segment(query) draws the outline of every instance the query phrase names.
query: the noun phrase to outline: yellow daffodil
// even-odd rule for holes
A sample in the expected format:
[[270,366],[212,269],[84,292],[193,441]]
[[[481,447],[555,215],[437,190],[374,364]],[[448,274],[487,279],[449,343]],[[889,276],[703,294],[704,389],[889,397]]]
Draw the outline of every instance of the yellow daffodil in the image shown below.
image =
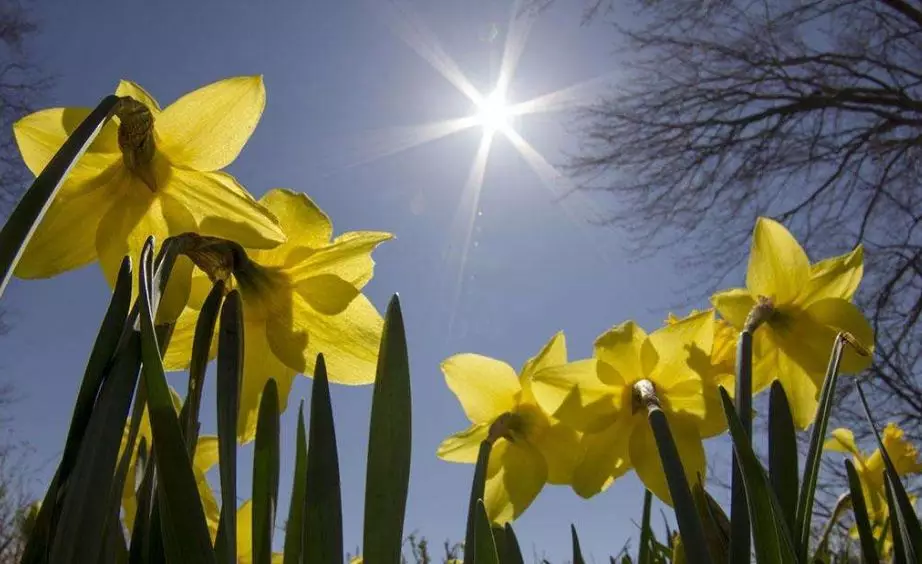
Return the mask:
[[703,393],[702,378],[692,366],[697,362],[708,362],[714,336],[712,312],[705,312],[666,326],[649,335],[632,322],[626,322],[604,333],[595,341],[595,360],[581,361],[543,370],[535,375],[533,390],[540,406],[547,412],[583,433],[584,456],[574,473],[572,486],[579,495],[589,497],[607,488],[613,480],[634,468],[646,487],[665,502],[672,503],[655,441],[648,420],[644,400],[653,394],[667,418],[688,478],[692,481],[705,474],[705,458],[702,440],[702,428],[709,417]]
[[[237,564],[252,564],[253,560],[252,529],[252,501],[247,499],[238,509],[236,515],[236,526]],[[281,564],[283,561],[283,554],[274,552],[271,557],[272,564]],[[215,513],[207,517],[217,519],[219,515]]]
[[[881,534],[889,513],[886,496],[884,472],[885,468],[883,457],[879,448],[867,456],[858,449],[852,431],[839,427],[832,432],[832,437],[825,442],[824,448],[828,450],[850,453],[862,487],[869,518],[876,535]],[[887,453],[900,476],[922,472],[922,462],[917,448],[904,438],[904,432],[891,422],[885,427],[882,438]],[[886,542],[885,553],[889,551],[891,535],[888,530],[888,538]],[[853,529],[851,534],[857,538],[857,529]]]
[[[720,315],[737,330],[743,330],[748,319],[761,321],[753,336],[753,392],[766,388],[775,378],[780,381],[787,395],[795,422],[801,429],[809,426],[815,415],[819,392],[836,335],[841,331],[849,332],[869,351],[873,345],[873,335],[869,324],[861,313],[850,301],[858,287],[863,273],[863,251],[860,245],[850,253],[811,264],[802,247],[780,223],[761,217],[755,227],[745,289],[733,289],[713,295],[712,301]],[[841,363],[842,372],[858,372],[867,367],[870,360],[847,348]],[[758,315],[748,318],[758,304]]]
[[447,462],[476,463],[480,443],[491,435],[499,438],[493,445],[488,465],[484,499],[486,510],[492,522],[502,524],[518,517],[532,503],[546,483],[565,484],[570,482],[574,466],[579,458],[579,437],[574,430],[547,416],[537,405],[531,390],[531,378],[545,368],[566,364],[566,347],[564,335],[558,332],[535,357],[526,362],[519,374],[505,362],[474,354],[459,354],[445,360],[441,365],[448,386],[457,397],[472,425],[467,429],[444,439],[438,450],[438,456]]
[[[210,533],[213,541],[217,532],[218,521],[217,514],[218,508],[205,474],[218,463],[218,444],[216,436],[200,436],[197,442],[193,464],[193,468],[199,493],[203,503]],[[142,478],[143,470],[138,464],[139,447],[143,438],[149,457],[152,443],[152,432],[147,408],[142,414],[137,438],[130,460],[122,495],[123,520],[128,531],[132,530],[137,509],[137,500],[136,491]],[[119,457],[121,459],[128,436],[129,430],[127,424],[123,434]],[[180,397],[171,389],[174,405],[178,414],[181,404]]]
[[[239,77],[222,80],[185,95],[163,110],[147,92],[133,82],[121,81],[115,93],[122,98],[117,107],[115,119],[106,124],[88,151],[79,159],[31,239],[15,272],[22,278],[44,278],[83,266],[98,259],[108,280],[113,284],[122,259],[126,254],[136,261],[146,237],[153,235],[159,244],[168,236],[188,232],[224,238],[252,248],[270,248],[285,240],[273,216],[260,206],[232,176],[219,171],[234,161],[258,123],[265,104],[265,91],[261,77]],[[84,108],[56,108],[36,112],[15,123],[14,134],[25,163],[35,175],[39,174],[71,133],[91,110]],[[175,270],[175,294],[180,301],[191,264],[182,259]],[[182,301],[171,305],[178,314]]]
[[223,280],[227,291],[239,289],[243,304],[244,336],[244,368],[238,424],[239,438],[247,441],[254,436],[259,397],[269,377],[278,383],[281,405],[285,406],[295,373],[313,373],[317,354],[323,352],[330,382],[353,385],[372,383],[375,376],[377,355],[383,323],[381,316],[361,291],[372,277],[374,263],[370,255],[378,244],[393,237],[387,232],[349,232],[332,239],[332,225],[329,219],[306,195],[276,188],[268,192],[259,202],[276,216],[287,238],[286,242],[270,250],[248,250],[226,240],[190,234],[183,235],[177,242],[196,266],[189,303],[177,321],[163,362],[168,369],[178,370],[188,367],[199,308],[216,280]]

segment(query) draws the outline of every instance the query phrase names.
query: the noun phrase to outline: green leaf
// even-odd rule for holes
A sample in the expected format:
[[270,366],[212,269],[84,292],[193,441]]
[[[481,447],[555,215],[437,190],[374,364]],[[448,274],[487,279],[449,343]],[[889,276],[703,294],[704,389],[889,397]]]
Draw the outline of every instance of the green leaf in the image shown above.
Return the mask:
[[[149,527],[149,520],[151,513],[151,504],[153,492],[154,465],[152,459],[148,458],[147,462],[144,466],[143,477],[136,494],[137,502],[133,528],[129,548],[129,564],[142,564],[146,561],[145,557],[146,551],[147,535]],[[139,467],[142,459],[140,452],[147,450],[145,439],[143,439],[139,448]]]
[[[729,554],[730,537],[732,533],[730,520],[720,506],[703,487],[700,477],[692,486],[692,493],[711,556],[715,563],[726,564]],[[667,531],[667,539],[673,536]]]
[[274,379],[270,378],[267,382],[261,395],[256,431],[252,487],[252,516],[253,564],[271,564],[272,550],[272,539],[274,534],[279,480],[280,450],[279,436],[280,432],[278,387]]
[[409,481],[411,457],[411,395],[409,365],[404,325],[399,300],[396,295],[390,300],[385,318],[373,392],[368,450],[364,516],[363,559],[370,564],[383,564],[399,561],[403,539],[403,530]]
[[224,288],[224,282],[219,280],[214,285],[203,303],[197,319],[193,340],[189,369],[188,388],[186,397],[180,415],[188,451],[193,460],[198,437],[199,415],[206,370],[209,359],[215,328],[222,303]]
[[582,554],[577,533],[574,525],[571,523],[571,535],[572,547],[573,559],[572,557],[573,564],[585,564]]
[[[719,389],[724,410],[728,423],[736,457],[739,461],[741,474],[745,488],[750,515],[756,560],[760,564],[787,563],[796,562],[793,546],[780,503],[771,488],[764,470],[753,452],[749,435],[745,433],[741,422],[735,411],[731,400],[725,389],[720,385]],[[692,562],[698,561],[692,554],[693,542],[682,532],[683,545]]]
[[885,474],[892,487],[892,494],[898,510],[895,514],[899,525],[902,530],[907,557],[912,562],[918,562],[922,557],[922,527],[916,514],[911,500],[903,485],[898,472],[891,459],[885,447],[877,425],[872,415],[860,382],[856,380],[856,386],[867,419],[873,431],[878,443],[878,447],[885,465]]
[[[895,500],[892,485],[888,477],[884,473],[884,481],[890,519],[890,526],[892,535],[893,549],[893,560],[892,564],[906,564],[914,561],[905,540],[905,531],[898,518],[893,520],[893,516],[898,516],[899,509]],[[883,546],[883,542],[881,542],[881,549]]]
[[300,564],[302,560],[302,543],[303,515],[304,511],[307,469],[307,444],[303,413],[303,399],[298,414],[298,422],[296,442],[296,455],[292,491],[289,506],[289,512],[285,528],[284,553],[283,564]]
[[503,555],[500,560],[502,564],[524,564],[524,559],[518,541],[511,524],[507,522],[504,528],[504,546]]
[[239,390],[242,379],[244,330],[241,299],[238,291],[234,290],[227,295],[221,308],[216,376],[217,416],[220,481],[222,504],[216,541],[216,552],[219,562],[226,564],[237,564],[236,548],[236,466],[237,444],[237,419],[239,407]]
[[864,562],[872,563],[878,560],[875,544],[875,540],[868,515],[864,497],[860,480],[853,464],[851,460],[845,460],[845,465],[849,486],[855,523],[859,533],[859,538]]
[[835,341],[819,398],[817,413],[807,453],[803,478],[799,493],[794,530],[797,554],[800,561],[807,561],[811,534],[811,520],[817,482],[819,474],[822,452],[833,402],[833,398],[839,371],[839,366],[845,346],[847,342],[843,334],[838,334]]
[[308,448],[307,456],[306,500],[302,537],[304,562],[343,563],[342,507],[340,479],[333,413],[331,403],[328,378],[324,359],[322,354],[317,358],[312,389]]
[[[731,525],[732,533],[730,539],[729,558],[730,562],[749,562],[751,557],[750,526],[748,500],[745,491],[740,463],[735,457],[732,461],[731,478]],[[737,350],[736,371],[735,408],[745,435],[751,440],[752,432],[751,416],[752,412],[752,331],[747,328],[740,333]],[[689,549],[688,554],[694,554]]]
[[70,170],[92,143],[114,110],[119,100],[117,96],[111,95],[104,98],[99,104],[80,124],[67,139],[34,181],[13,210],[0,232],[0,295],[1,297],[32,235],[63,184]]
[[652,495],[650,491],[645,488],[644,495],[638,556],[637,559],[638,564],[652,564],[651,543],[652,530],[651,525],[651,515]]
[[160,350],[154,326],[154,314],[151,301],[152,283],[151,270],[152,238],[149,238],[141,252],[139,291],[141,340],[144,369],[143,381],[147,391],[154,457],[158,465],[158,501],[166,556],[169,561],[215,562],[204,512],[198,492],[191,459],[185,446],[179,422],[165,377]]
[[776,379],[771,385],[769,405],[769,474],[772,487],[777,497],[790,530],[795,530],[799,479],[797,441],[795,428],[789,404],[783,386]]
[[[498,554],[493,536],[492,529],[483,501],[478,499],[475,511],[474,541],[473,560],[474,564],[499,564]],[[465,556],[467,556],[468,550],[465,546]]]
[[465,545],[463,564],[475,564],[475,551],[471,548],[476,546],[475,536],[477,524],[478,503],[482,506],[484,494],[487,468],[492,447],[492,443],[486,440],[481,442],[472,482],[466,527]]
[[665,415],[659,408],[649,409],[648,420],[654,436],[673,503],[680,534],[689,546],[687,551],[692,561],[703,564],[713,562],[706,544],[701,522],[698,516],[681,460]]

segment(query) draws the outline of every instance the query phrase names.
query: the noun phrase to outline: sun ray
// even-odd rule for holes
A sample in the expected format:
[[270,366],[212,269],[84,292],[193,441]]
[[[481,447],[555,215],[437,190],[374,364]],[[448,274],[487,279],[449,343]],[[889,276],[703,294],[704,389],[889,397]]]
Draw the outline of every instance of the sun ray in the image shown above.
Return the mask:
[[[454,257],[458,256],[457,267],[457,277],[453,282],[451,290],[451,309],[449,315],[449,335],[452,331],[456,315],[460,301],[471,243],[490,150],[495,136],[492,131],[485,130],[473,161],[452,223],[451,240],[461,239],[461,244],[453,249],[448,258],[448,266],[451,270]],[[460,230],[460,237],[455,237]]]
[[380,2],[390,8],[385,8],[384,17],[392,31],[447,80],[472,101],[476,103],[482,96],[465,76],[452,58],[443,50],[435,36],[405,2],[398,0],[392,0],[388,2]]
[[593,78],[537,97],[530,100],[512,105],[509,110],[512,115],[524,115],[528,114],[566,111],[586,102],[595,90],[607,85],[609,80],[615,77],[615,71],[597,76]]
[[335,165],[328,175],[375,161],[448,136],[478,125],[478,120],[473,116],[408,126],[394,127],[363,132],[346,148],[337,148],[336,155],[346,155],[345,164]]
[[533,24],[535,20],[535,14],[522,9],[522,0],[515,0],[512,7],[504,45],[504,51],[501,63],[496,89],[503,97],[507,94],[510,83],[514,77],[517,66],[525,46]]

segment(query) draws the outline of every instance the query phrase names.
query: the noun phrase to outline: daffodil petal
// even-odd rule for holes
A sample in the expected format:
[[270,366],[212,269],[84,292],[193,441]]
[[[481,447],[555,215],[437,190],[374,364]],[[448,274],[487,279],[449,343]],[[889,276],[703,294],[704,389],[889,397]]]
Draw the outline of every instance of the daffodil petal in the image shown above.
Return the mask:
[[734,374],[725,374],[721,380],[715,381],[703,381],[702,390],[704,402],[704,410],[705,414],[699,424],[699,432],[702,438],[708,438],[716,436],[724,432],[727,428],[727,424],[719,392],[718,385],[723,385],[732,399],[734,395],[734,388],[733,384],[734,378]]
[[531,379],[534,374],[544,368],[566,364],[567,358],[566,340],[562,331],[557,333],[548,341],[537,355],[526,362],[521,371],[520,379],[523,383]]
[[544,458],[538,450],[526,442],[513,442],[502,440],[493,445],[489,463],[488,476],[485,484],[484,503],[489,518],[494,524],[501,525],[520,516],[534,500],[540,492],[547,480],[547,468]]
[[786,228],[776,221],[762,217],[756,223],[747,273],[747,287],[753,294],[770,298],[777,304],[792,303],[810,280],[810,265],[808,257],[801,246]]
[[[831,352],[835,337],[840,332],[848,332],[862,345],[869,351],[874,351],[874,338],[873,331],[867,319],[855,305],[843,299],[835,298],[826,298],[814,302],[807,307],[806,314],[816,325],[826,328],[825,343],[818,334],[813,341],[825,349],[827,359]],[[841,371],[847,373],[857,373],[868,367],[871,361],[870,357],[860,355],[851,346],[846,346],[841,363]]]
[[158,308],[155,320],[158,325],[175,321],[181,315],[189,300],[193,272],[195,267],[191,260],[185,254],[176,257],[165,289]]
[[536,373],[531,383],[531,392],[539,406],[547,413],[580,431],[595,432],[607,427],[619,414],[625,391],[623,385],[611,385],[601,381],[598,372],[599,363],[594,358],[542,369]]
[[832,431],[831,436],[824,444],[823,449],[831,451],[851,453],[857,457],[861,457],[860,451],[857,447],[852,431],[844,428],[838,428]]
[[237,564],[252,564],[252,500],[246,500],[238,509],[236,515],[237,560]]
[[627,414],[599,432],[583,434],[581,442],[583,457],[574,471],[572,483],[573,490],[582,497],[589,498],[607,489],[613,481],[627,472],[631,468],[628,453],[629,440],[632,433],[636,418]]
[[155,117],[160,113],[161,109],[155,98],[139,85],[137,83],[122,79],[119,83],[116,89],[115,94],[120,97],[129,97],[145,105]]
[[703,418],[705,414],[705,404],[702,392],[702,378],[696,368],[706,367],[710,369],[710,361],[714,330],[714,311],[706,311],[665,326],[652,333],[649,338],[658,354],[658,363],[649,378],[654,384],[661,399],[666,400],[672,410]]
[[[22,157],[30,171],[37,176],[48,164],[67,138],[92,111],[87,108],[54,108],[39,111],[26,116],[14,123],[13,132]],[[101,130],[87,152],[83,154],[69,174],[71,178],[77,177],[84,178],[102,171],[115,161],[121,158],[118,146],[116,125],[110,121]]]
[[645,368],[652,363],[644,357],[655,357],[656,353],[652,349],[652,345],[648,342],[646,333],[632,321],[627,321],[605,332],[597,338],[594,345],[595,357],[615,370],[623,382],[631,382],[646,376]]
[[344,311],[348,306],[360,293],[358,289],[348,282],[332,274],[325,274],[305,279],[298,283],[295,289],[307,302],[317,312],[327,315],[336,315]]
[[448,386],[457,397],[467,416],[472,422],[490,424],[500,415],[513,410],[516,404],[515,396],[521,390],[515,370],[504,362],[476,354],[457,354],[443,361],[441,367]]
[[765,367],[770,370],[780,382],[786,394],[791,409],[794,422],[798,428],[805,429],[811,425],[814,419],[818,402],[819,386],[812,376],[796,361],[783,351],[779,349],[774,352],[775,363],[772,367]]
[[815,301],[826,298],[839,298],[847,300],[851,300],[858,288],[863,275],[863,247],[859,244],[852,252],[820,261],[812,266],[810,278],[798,302],[806,306]]
[[325,274],[335,275],[349,282],[360,289],[372,278],[374,263],[371,254],[379,244],[392,238],[393,234],[381,232],[349,232],[338,237],[330,244],[319,249],[300,247],[291,251],[285,259],[286,270],[295,282],[314,276]]
[[289,234],[288,244],[282,246],[286,252],[295,246],[313,248],[317,248],[327,245],[332,237],[333,229],[331,220],[306,194],[285,189],[271,189],[258,201],[278,219],[279,224],[285,233]]
[[252,440],[255,435],[259,403],[263,389],[270,378],[275,379],[278,386],[280,406],[283,411],[287,404],[287,400],[296,372],[284,364],[273,352],[267,339],[266,326],[265,321],[258,318],[244,300],[244,362],[243,379],[240,391],[240,403],[238,421],[238,440],[245,442]]
[[745,289],[737,288],[716,293],[711,297],[711,301],[715,308],[722,318],[738,331],[742,330],[749,314],[756,304],[755,300],[750,292]]
[[893,423],[889,423],[885,428],[883,434],[883,440],[884,446],[899,476],[922,472],[922,460],[919,459],[919,451],[912,443],[904,438],[904,432]]
[[[184,370],[188,368],[191,360],[191,353],[199,314],[199,310],[185,308],[174,324],[169,344],[163,358],[164,369],[171,371]],[[217,348],[217,331],[214,333],[208,359],[212,359],[216,356]]]
[[[317,353],[323,353],[330,381],[338,384],[359,385],[371,383],[375,380],[377,357],[383,326],[383,319],[367,298],[360,293],[339,314],[331,315],[318,312],[298,292],[276,292],[271,314],[265,323],[270,347],[279,359],[296,372],[313,373]],[[282,303],[290,300],[290,305]]]
[[559,422],[554,422],[534,441],[534,445],[543,455],[548,467],[547,482],[553,484],[571,484],[575,469],[582,459],[582,447],[579,433],[569,426]]
[[437,452],[437,456],[442,459],[449,462],[466,463],[475,463],[478,457],[481,442],[487,438],[489,428],[489,424],[485,423],[477,423],[465,430],[454,434],[445,439],[440,445]]
[[258,76],[229,78],[205,86],[183,96],[163,110],[154,123],[160,150],[176,165],[201,171],[212,171],[224,168],[235,159],[255,129],[264,109],[266,96],[262,78]]
[[245,193],[232,176],[222,173],[213,173],[177,168],[173,168],[164,192],[181,204],[195,220],[197,225],[195,231],[199,234],[235,241],[245,247],[257,249],[274,247],[285,241],[285,236],[273,215]]
[[[656,443],[650,425],[645,421],[636,425],[630,439],[629,451],[631,463],[645,487],[665,503],[671,506],[672,500]],[[703,483],[706,470],[705,454],[702,441],[696,424],[684,418],[667,415],[671,432],[686,475],[686,479],[691,483],[697,482],[699,475]]]

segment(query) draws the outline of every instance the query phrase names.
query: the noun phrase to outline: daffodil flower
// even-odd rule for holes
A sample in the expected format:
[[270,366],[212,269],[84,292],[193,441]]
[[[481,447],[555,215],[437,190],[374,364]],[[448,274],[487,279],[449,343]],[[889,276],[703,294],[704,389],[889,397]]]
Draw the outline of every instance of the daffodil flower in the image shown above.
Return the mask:
[[633,468],[646,487],[663,501],[671,504],[671,498],[655,441],[648,420],[646,401],[655,401],[666,415],[688,478],[694,480],[705,475],[705,458],[702,440],[702,429],[708,416],[701,377],[693,366],[698,362],[709,362],[714,333],[711,314],[706,312],[666,326],[648,335],[634,323],[629,321],[611,329],[596,339],[594,359],[543,370],[536,374],[532,388],[539,405],[548,413],[581,432],[584,456],[574,472],[572,487],[580,496],[589,497],[606,489],[613,481]]
[[570,482],[573,470],[579,458],[578,434],[574,430],[547,416],[537,405],[531,390],[533,375],[548,367],[565,364],[567,360],[565,339],[563,333],[557,333],[535,357],[527,361],[519,373],[504,362],[476,354],[459,354],[445,360],[441,365],[448,386],[457,397],[472,425],[467,429],[445,438],[436,454],[445,461],[464,463],[476,463],[480,444],[491,434],[501,437],[493,444],[487,470],[484,501],[488,516],[495,524],[503,524],[520,516],[534,500],[546,483],[565,484]]
[[[777,378],[785,390],[797,427],[806,428],[813,421],[822,384],[836,335],[842,331],[850,333],[869,351],[873,346],[873,333],[865,317],[850,301],[858,287],[863,273],[863,251],[860,245],[850,253],[811,264],[803,248],[780,223],[761,217],[755,227],[745,289],[733,289],[713,295],[712,301],[720,315],[738,331],[744,328],[751,313],[758,307],[760,324],[753,335],[753,392],[757,393]],[[859,372],[868,366],[870,360],[847,347],[840,366],[843,372]]]
[[[879,448],[868,455],[861,452],[858,448],[851,430],[839,427],[832,432],[832,437],[825,442],[824,449],[850,454],[860,481],[870,522],[877,535],[881,534],[889,514],[886,498],[884,473],[885,469],[884,460]],[[904,438],[904,432],[891,422],[885,427],[882,438],[887,453],[900,476],[922,472],[922,462],[917,448]],[[892,537],[889,530],[884,552],[889,554],[889,549],[892,545]],[[857,538],[857,527],[851,531],[853,537]]]
[[[98,259],[109,282],[114,283],[122,258],[127,255],[136,260],[145,241],[151,234],[160,243],[168,236],[189,232],[229,239],[251,248],[271,248],[285,239],[273,216],[260,206],[232,176],[219,171],[234,161],[258,123],[265,104],[265,91],[261,77],[238,77],[221,80],[185,95],[163,110],[147,92],[133,82],[121,81],[115,93],[122,98],[117,107],[116,118],[107,123],[88,151],[79,159],[31,239],[15,272],[21,278],[44,278],[84,266]],[[14,134],[25,164],[38,176],[70,134],[91,111],[85,108],[55,108],[32,113],[14,124]],[[178,315],[191,266],[185,259],[175,266],[171,282],[177,289],[170,292],[178,300],[171,305]]]
[[[237,564],[252,564],[253,560],[253,554],[252,531],[253,524],[252,511],[252,500],[247,500],[237,509],[236,516],[236,526]],[[271,559],[272,564],[281,564],[283,561],[283,553],[272,552]],[[213,520],[218,520],[220,516],[218,510],[216,509],[206,515],[209,521]]]
[[382,316],[360,291],[372,277],[374,263],[370,255],[378,244],[393,237],[387,232],[349,232],[332,239],[332,225],[329,219],[306,195],[275,188],[258,201],[275,216],[288,239],[285,243],[269,250],[248,250],[233,242],[188,233],[177,238],[177,244],[197,267],[192,277],[189,305],[178,318],[164,360],[167,369],[178,370],[188,368],[198,312],[214,281],[224,280],[226,290],[239,289],[243,304],[244,340],[244,368],[237,433],[242,441],[254,437],[259,397],[269,378],[274,378],[279,386],[281,405],[285,405],[295,374],[313,372],[317,354],[323,352],[330,381],[350,385],[370,384],[375,377],[377,355],[383,323]]

